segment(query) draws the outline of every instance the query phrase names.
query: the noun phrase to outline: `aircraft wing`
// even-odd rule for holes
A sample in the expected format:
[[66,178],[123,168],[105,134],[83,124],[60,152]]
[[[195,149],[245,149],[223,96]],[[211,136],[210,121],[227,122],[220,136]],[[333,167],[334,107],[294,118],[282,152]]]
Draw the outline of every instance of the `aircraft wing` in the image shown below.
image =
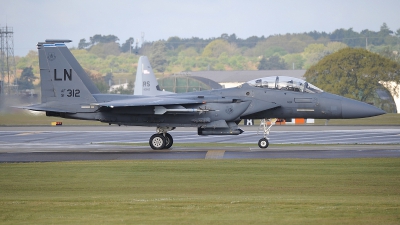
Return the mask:
[[155,97],[147,97],[145,98],[138,98],[121,100],[117,100],[108,102],[100,103],[95,103],[94,105],[113,108],[116,107],[128,107],[149,106],[156,106],[177,105],[198,104],[202,104],[204,100],[205,99],[185,99],[177,98]]

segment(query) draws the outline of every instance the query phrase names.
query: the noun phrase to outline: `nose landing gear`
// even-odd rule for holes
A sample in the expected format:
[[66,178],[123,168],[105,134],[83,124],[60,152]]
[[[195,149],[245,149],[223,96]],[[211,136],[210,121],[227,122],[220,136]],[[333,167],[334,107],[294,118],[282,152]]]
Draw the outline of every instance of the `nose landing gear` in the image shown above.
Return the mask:
[[[258,146],[261,148],[267,148],[269,145],[269,139],[268,137],[270,130],[275,123],[276,123],[277,119],[275,118],[272,119],[262,119],[260,124],[260,128],[262,125],[264,132],[263,138],[260,139],[258,143]],[[270,121],[270,125],[268,127],[267,122],[268,120]],[[258,132],[257,133],[258,135]]]

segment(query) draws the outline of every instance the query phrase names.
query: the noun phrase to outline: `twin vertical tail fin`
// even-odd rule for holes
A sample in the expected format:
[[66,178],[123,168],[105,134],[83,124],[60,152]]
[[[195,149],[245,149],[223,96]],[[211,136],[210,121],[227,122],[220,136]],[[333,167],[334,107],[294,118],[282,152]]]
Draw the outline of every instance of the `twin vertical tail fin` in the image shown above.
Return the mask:
[[86,105],[97,102],[96,101],[92,94],[97,94],[99,91],[88,75],[84,71],[83,69],[69,50],[65,44],[71,40],[47,40],[44,42],[39,42],[37,46],[38,50],[41,84],[41,97],[42,105],[51,106],[51,108],[55,107],[56,112],[58,107],[62,111],[76,111],[80,105]]
[[72,41],[68,40],[47,40],[44,42],[40,42],[37,44],[39,59],[39,63],[41,87],[41,104],[22,107],[21,108],[38,111],[46,111],[46,114],[60,116],[60,113],[72,113],[93,111],[91,104],[96,103],[96,99],[92,95],[100,92],[97,88],[69,50],[65,44]]
[[[39,62],[41,83],[41,104],[32,106],[22,107],[27,109],[40,111],[61,112],[71,113],[92,111],[91,104],[96,103],[96,99],[92,95],[100,93],[98,89],[69,50],[65,44],[71,42],[70,40],[47,40],[37,44],[39,58]],[[159,95],[174,94],[171,92],[161,91],[148,59],[146,56],[141,56],[139,60],[136,78],[134,95],[140,95],[155,96]]]
[[170,94],[174,94],[173,92],[161,91],[156,78],[153,71],[149,61],[147,57],[142,55],[139,59],[137,71],[134,91],[134,95],[140,95],[153,96]]

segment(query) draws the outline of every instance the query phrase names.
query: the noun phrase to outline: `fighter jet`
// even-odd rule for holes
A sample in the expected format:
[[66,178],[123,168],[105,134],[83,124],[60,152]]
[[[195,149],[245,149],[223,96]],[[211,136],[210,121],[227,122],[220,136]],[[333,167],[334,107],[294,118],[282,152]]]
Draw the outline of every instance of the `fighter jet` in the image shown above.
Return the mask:
[[[287,77],[277,77],[273,80],[259,79],[233,88],[185,93],[150,96],[138,95],[103,94],[102,95],[64,43],[72,42],[68,40],[47,40],[37,44],[38,51],[41,82],[41,104],[24,107],[30,110],[45,111],[47,116],[86,120],[94,120],[110,124],[155,127],[157,132],[149,138],[149,144],[153,150],[168,149],[173,145],[173,138],[168,132],[178,127],[196,127],[199,135],[238,135],[244,132],[238,125],[242,119],[293,118],[342,119],[369,117],[384,114],[384,111],[368,104],[325,92],[305,81]],[[269,128],[265,128],[263,137],[258,142],[259,148],[267,148],[269,144],[268,136]]]

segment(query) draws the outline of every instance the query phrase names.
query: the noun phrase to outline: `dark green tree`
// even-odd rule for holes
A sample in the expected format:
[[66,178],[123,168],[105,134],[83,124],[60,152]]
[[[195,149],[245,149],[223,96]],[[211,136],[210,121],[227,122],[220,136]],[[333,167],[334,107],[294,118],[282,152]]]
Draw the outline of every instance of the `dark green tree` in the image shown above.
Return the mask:
[[78,49],[84,49],[90,46],[90,43],[85,41],[87,40],[85,39],[80,39],[80,41],[78,45]]
[[400,38],[400,28],[396,30],[396,33],[395,33],[398,38]]
[[113,80],[114,78],[113,74],[112,72],[108,72],[103,78],[104,78],[105,83],[109,85],[110,86],[115,84]]
[[34,76],[33,69],[32,67],[25,67],[21,73],[20,79],[18,81],[19,88],[20,90],[29,89],[33,89],[34,87],[33,82],[38,78]]
[[238,38],[237,39],[236,33],[235,35],[234,33],[230,35],[227,40],[228,40],[228,42],[232,43],[236,43]]
[[257,68],[259,69],[257,70],[283,70],[287,68],[287,64],[278,56],[272,56],[269,58],[262,57]]
[[166,43],[169,49],[174,50],[178,48],[178,46],[182,45],[184,43],[179,37],[175,36],[168,38],[167,43]]
[[386,23],[382,23],[384,24],[380,27],[380,33],[384,34],[383,35],[383,36],[387,36],[388,35],[393,34],[393,31],[390,30]]
[[98,43],[106,43],[115,42],[119,41],[119,38],[117,36],[113,35],[103,35],[97,34],[92,37],[90,37],[90,41],[92,45],[94,45]]
[[228,40],[229,36],[227,33],[223,33],[223,35],[222,33],[220,37],[223,39]]
[[307,81],[319,87],[328,92],[336,94],[366,102],[372,102],[376,94],[376,90],[380,88],[380,83],[385,82],[394,82],[396,85],[388,89],[397,96],[397,88],[400,83],[400,64],[379,55],[360,48],[346,48],[325,57],[315,65],[308,70],[305,75]]
[[95,44],[101,42],[102,36],[103,35],[97,34],[92,37],[90,37],[90,41],[93,46]]
[[153,43],[149,59],[151,63],[153,69],[159,72],[164,72],[167,66],[167,59],[166,55],[167,49],[164,41],[158,41]]
[[128,52],[128,53],[132,52],[132,53],[134,52],[133,48],[134,38],[130,37],[130,38],[126,40],[124,44],[121,45],[121,52],[126,52],[124,53]]
[[323,38],[327,38],[329,35],[325,32],[318,32],[314,30],[314,31],[306,33],[308,35],[314,38],[314,40],[317,40],[322,37]]
[[372,35],[368,30],[363,30],[364,34],[360,36],[360,33],[353,31],[353,28],[347,29],[348,30],[341,28],[343,29],[336,29],[333,33],[329,35],[329,37],[331,41],[342,42],[346,44],[351,47],[364,47],[365,45],[365,38],[369,36],[370,34],[372,37],[373,33]]
[[252,48],[260,41],[266,40],[265,39],[263,35],[261,38],[259,38],[256,36],[251,36],[244,40],[240,40],[238,43],[238,47],[245,47]]

